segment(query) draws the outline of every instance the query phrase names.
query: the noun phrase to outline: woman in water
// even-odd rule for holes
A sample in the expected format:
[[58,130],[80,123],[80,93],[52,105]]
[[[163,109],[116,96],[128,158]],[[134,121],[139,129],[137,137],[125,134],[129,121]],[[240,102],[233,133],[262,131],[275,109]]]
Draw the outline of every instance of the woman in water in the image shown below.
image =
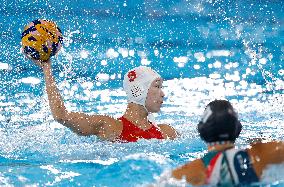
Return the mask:
[[208,153],[203,157],[186,164],[172,171],[172,177],[179,179],[185,178],[187,182],[193,185],[233,186],[244,185],[259,181],[265,168],[270,164],[274,164],[284,162],[284,142],[278,142],[276,141],[264,143],[259,142],[251,144],[250,148],[244,149],[239,149],[235,148],[235,141],[238,137],[241,131],[242,127],[237,115],[232,106],[228,101],[222,100],[216,100],[208,104],[206,108],[202,119],[198,125],[198,129],[200,136],[208,145]]
[[160,75],[149,67],[141,66],[130,70],[124,77],[123,86],[128,98],[128,103],[127,108],[123,116],[117,119],[106,115],[91,115],[84,113],[67,111],[62,98],[56,84],[52,71],[52,64],[50,58],[48,61],[44,62],[37,60],[33,60],[33,62],[42,68],[44,75],[49,103],[50,108],[53,116],[56,121],[69,128],[77,134],[86,136],[91,135],[95,135],[104,140],[126,142],[134,142],[140,139],[172,139],[176,138],[177,134],[176,130],[167,124],[154,125],[148,119],[149,113],[159,112],[163,102],[164,94],[162,90],[162,85],[163,81]]

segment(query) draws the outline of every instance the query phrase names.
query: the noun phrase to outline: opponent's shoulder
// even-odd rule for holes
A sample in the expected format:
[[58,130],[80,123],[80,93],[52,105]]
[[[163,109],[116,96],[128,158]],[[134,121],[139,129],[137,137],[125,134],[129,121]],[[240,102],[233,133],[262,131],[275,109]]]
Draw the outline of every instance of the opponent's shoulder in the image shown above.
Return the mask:
[[167,124],[159,124],[158,126],[160,129],[164,138],[167,139],[173,139],[177,137],[178,136],[178,132],[171,126]]
[[251,157],[255,170],[258,176],[261,176],[263,171],[269,163],[270,164],[275,164],[279,163],[284,162],[284,142],[277,141],[274,141],[270,142],[259,142],[252,144],[250,148],[247,149],[248,152]]
[[183,179],[181,178],[185,177],[187,181],[188,182],[194,185],[204,185],[206,181],[206,169],[204,164],[202,160],[201,159],[197,159],[184,165],[172,171],[172,176],[178,179]]
[[268,155],[272,152],[273,152],[277,151],[275,152],[283,151],[284,149],[284,142],[280,141],[273,141],[269,142],[258,142],[251,144],[251,147],[247,149],[249,150],[247,151],[253,152],[259,154],[268,154]]

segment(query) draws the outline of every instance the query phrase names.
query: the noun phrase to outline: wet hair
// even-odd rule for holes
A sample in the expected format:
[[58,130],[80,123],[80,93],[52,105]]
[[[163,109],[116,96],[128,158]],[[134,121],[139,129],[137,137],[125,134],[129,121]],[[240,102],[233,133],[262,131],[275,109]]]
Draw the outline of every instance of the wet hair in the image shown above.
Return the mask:
[[198,125],[198,131],[200,135],[201,139],[208,143],[216,142],[229,141],[234,142],[241,132],[242,126],[239,120],[238,121],[238,116],[236,112],[234,110],[232,106],[229,101],[223,100],[214,100],[208,104],[205,110],[202,118]]

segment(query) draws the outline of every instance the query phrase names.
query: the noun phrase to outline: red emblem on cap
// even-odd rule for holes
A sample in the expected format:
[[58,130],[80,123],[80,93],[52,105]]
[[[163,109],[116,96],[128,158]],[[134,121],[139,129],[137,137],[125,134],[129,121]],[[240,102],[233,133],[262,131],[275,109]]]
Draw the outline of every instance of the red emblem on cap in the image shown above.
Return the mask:
[[127,76],[128,76],[130,82],[134,81],[135,80],[137,76],[135,71],[130,71]]

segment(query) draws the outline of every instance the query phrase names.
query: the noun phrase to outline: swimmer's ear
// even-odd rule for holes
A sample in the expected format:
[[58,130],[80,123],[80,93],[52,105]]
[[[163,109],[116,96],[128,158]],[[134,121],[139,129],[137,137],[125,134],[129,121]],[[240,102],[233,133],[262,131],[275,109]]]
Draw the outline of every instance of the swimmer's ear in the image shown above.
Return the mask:
[[235,120],[236,120],[235,124],[236,128],[236,135],[235,133],[236,138],[238,138],[242,130],[242,125],[240,121],[236,118]]

